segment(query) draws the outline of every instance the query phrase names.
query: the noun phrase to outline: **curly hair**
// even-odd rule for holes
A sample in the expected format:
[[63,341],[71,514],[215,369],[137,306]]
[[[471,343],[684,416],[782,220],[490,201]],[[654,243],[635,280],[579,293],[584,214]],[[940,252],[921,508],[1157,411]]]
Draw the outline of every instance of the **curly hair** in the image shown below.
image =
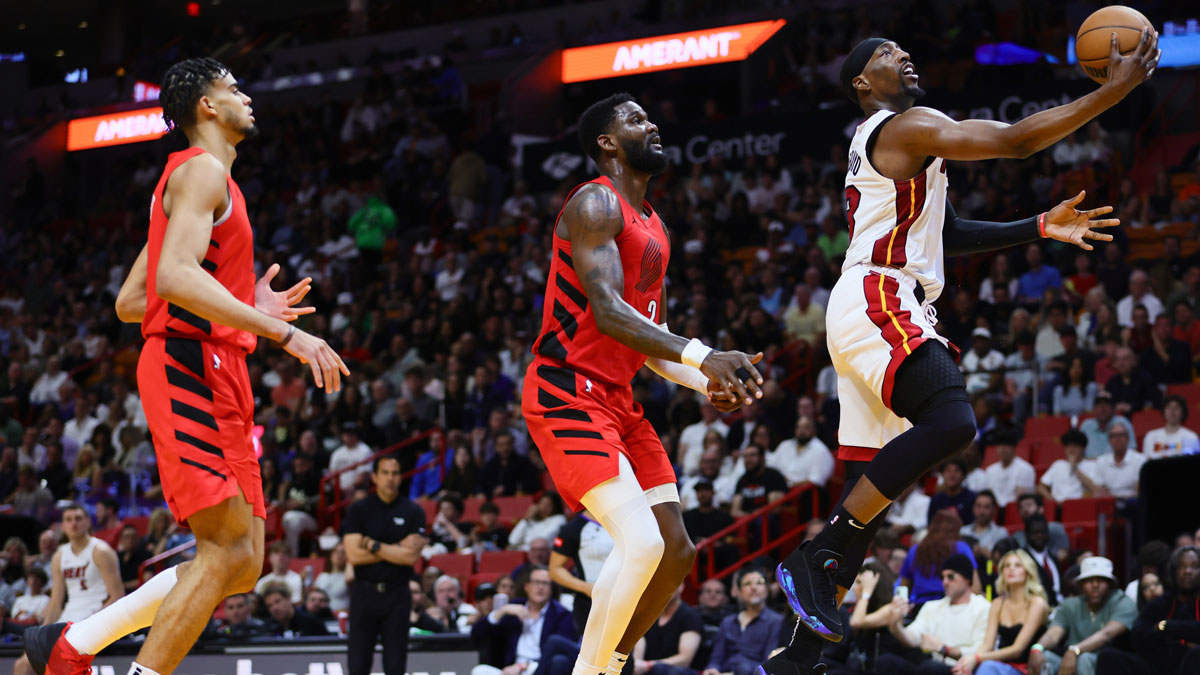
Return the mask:
[[196,123],[195,105],[213,82],[222,78],[231,71],[215,58],[200,57],[183,60],[171,66],[164,75],[160,99],[163,109],[163,117],[169,129],[190,127]]
[[602,151],[596,140],[600,135],[607,133],[616,117],[616,107],[626,102],[635,101],[631,94],[625,93],[616,93],[589,106],[581,115],[576,128],[582,151],[595,161],[599,161]]

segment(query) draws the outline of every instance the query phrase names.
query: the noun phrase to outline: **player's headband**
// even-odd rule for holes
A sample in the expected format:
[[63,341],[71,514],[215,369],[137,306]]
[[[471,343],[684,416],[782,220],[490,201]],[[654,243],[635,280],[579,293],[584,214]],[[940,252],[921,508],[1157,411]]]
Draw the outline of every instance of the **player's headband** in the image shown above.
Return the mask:
[[844,92],[853,102],[858,103],[857,91],[853,85],[853,79],[861,74],[867,63],[877,48],[887,40],[883,38],[873,37],[865,39],[853,48],[846,58],[841,67],[840,74],[840,79]]

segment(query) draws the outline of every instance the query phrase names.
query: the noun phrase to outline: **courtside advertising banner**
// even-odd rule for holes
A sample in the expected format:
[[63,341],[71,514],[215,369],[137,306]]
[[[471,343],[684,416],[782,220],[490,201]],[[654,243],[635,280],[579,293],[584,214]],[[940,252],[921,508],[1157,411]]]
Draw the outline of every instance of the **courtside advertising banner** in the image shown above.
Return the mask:
[[73,151],[147,141],[160,139],[167,131],[161,106],[74,119],[68,122],[67,151]]
[[704,30],[664,35],[564,50],[562,60],[562,83],[569,83],[744,60],[787,23],[784,19],[718,27]]

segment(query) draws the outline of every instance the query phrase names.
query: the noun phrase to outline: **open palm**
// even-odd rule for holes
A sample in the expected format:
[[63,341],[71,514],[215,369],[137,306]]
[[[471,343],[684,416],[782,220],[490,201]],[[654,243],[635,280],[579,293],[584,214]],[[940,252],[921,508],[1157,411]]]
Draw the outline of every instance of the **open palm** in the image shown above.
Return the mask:
[[304,298],[311,288],[311,277],[306,277],[285,291],[277,292],[271,288],[270,283],[280,270],[278,263],[272,265],[256,283],[255,290],[255,307],[267,315],[289,322],[294,321],[300,316],[314,312],[316,307],[293,307]]
[[1107,242],[1113,240],[1113,235],[1099,232],[1092,228],[1105,228],[1120,225],[1120,220],[1115,218],[1096,219],[1113,211],[1113,206],[1105,206],[1090,210],[1081,211],[1074,208],[1086,197],[1086,191],[1081,191],[1078,195],[1055,206],[1045,215],[1044,232],[1046,237],[1073,244],[1087,251],[1092,251],[1094,247],[1087,241],[1088,239]]

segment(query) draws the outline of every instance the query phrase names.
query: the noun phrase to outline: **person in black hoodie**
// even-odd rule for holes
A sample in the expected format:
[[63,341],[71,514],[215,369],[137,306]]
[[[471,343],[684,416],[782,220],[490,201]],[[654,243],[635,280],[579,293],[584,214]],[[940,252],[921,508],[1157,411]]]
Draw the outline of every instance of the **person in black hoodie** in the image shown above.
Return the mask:
[[1200,622],[1200,547],[1185,546],[1176,550],[1167,563],[1166,579],[1170,586],[1165,594],[1148,602],[1135,621],[1131,634],[1133,653],[1110,647],[1101,651],[1097,661],[1096,675],[1192,674],[1200,672]]

